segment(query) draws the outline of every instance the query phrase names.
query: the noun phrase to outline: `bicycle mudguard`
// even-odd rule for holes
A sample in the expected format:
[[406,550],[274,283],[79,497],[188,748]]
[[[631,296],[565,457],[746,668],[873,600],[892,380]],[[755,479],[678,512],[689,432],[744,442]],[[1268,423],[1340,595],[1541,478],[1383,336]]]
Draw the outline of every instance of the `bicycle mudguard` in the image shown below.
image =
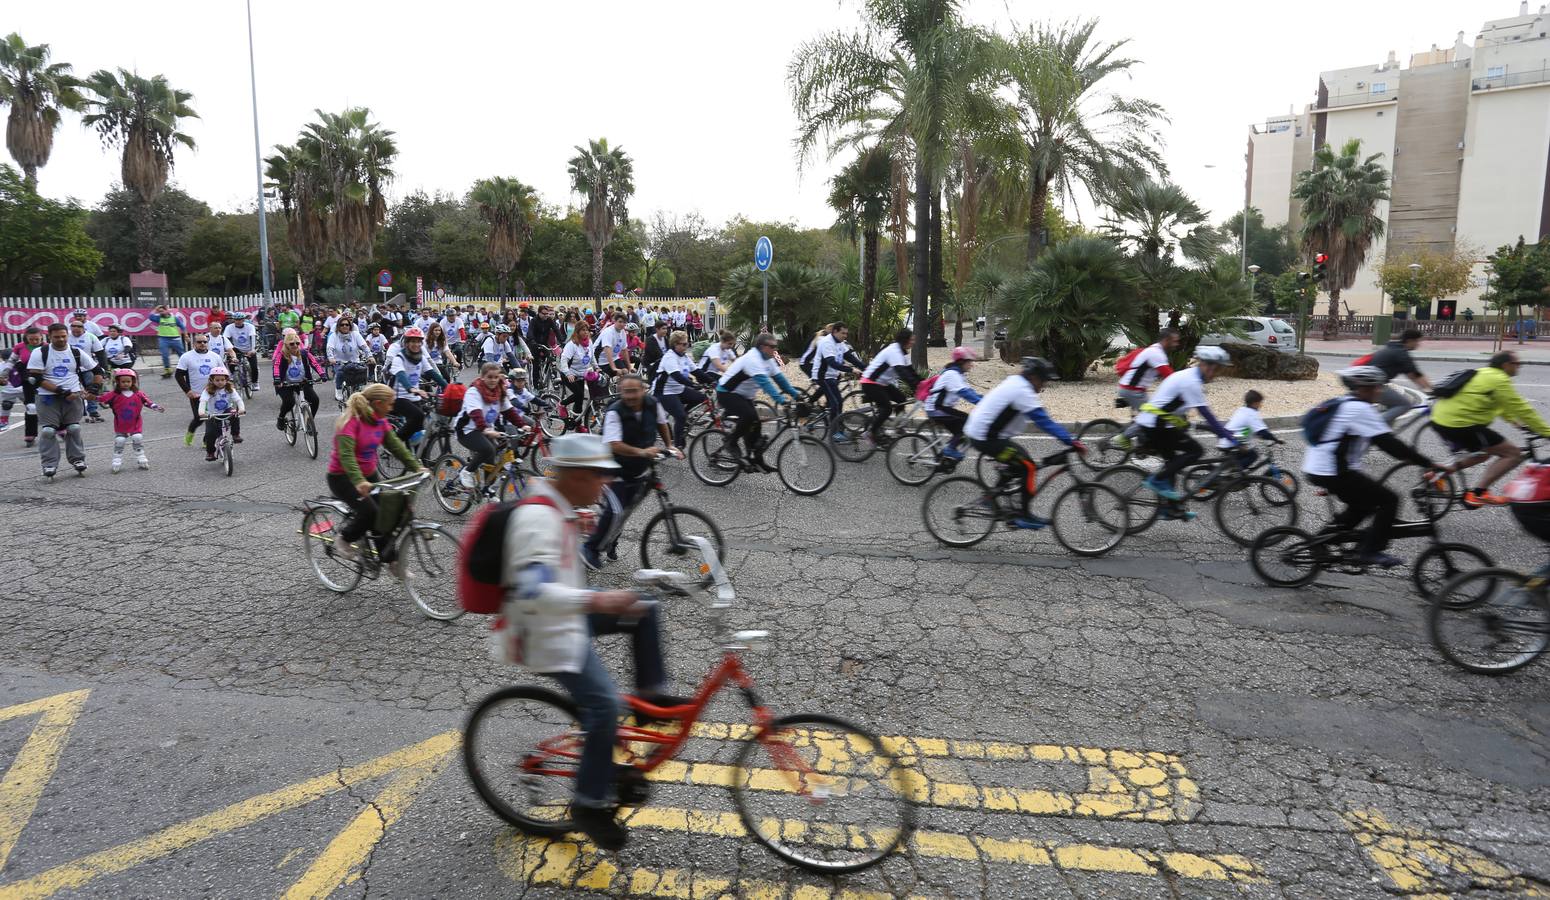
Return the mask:
[[1415,521],[1397,521],[1393,523],[1390,535],[1392,539],[1419,537],[1431,537],[1436,535],[1437,531],[1434,523],[1427,520],[1417,520]]

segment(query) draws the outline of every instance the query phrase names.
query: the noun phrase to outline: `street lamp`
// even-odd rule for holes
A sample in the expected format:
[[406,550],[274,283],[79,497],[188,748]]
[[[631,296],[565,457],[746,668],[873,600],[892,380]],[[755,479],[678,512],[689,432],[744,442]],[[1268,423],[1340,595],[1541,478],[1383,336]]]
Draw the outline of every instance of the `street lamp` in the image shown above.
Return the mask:
[[[1411,262],[1407,267],[1410,273],[1412,303],[1413,305],[1419,296],[1416,284],[1422,266],[1416,262]],[[1428,307],[1430,306],[1428,300]]]
[[258,114],[256,99],[256,65],[254,59],[251,8],[251,0],[246,3],[250,59],[250,83],[254,128],[255,164],[258,192],[258,225],[260,245],[260,262],[263,303],[266,309],[272,305],[272,288],[270,272],[265,199]]
[[1261,267],[1256,264],[1252,264],[1247,267],[1247,272],[1249,276],[1250,292],[1251,298],[1255,298],[1255,290],[1257,278],[1257,274],[1261,271]]

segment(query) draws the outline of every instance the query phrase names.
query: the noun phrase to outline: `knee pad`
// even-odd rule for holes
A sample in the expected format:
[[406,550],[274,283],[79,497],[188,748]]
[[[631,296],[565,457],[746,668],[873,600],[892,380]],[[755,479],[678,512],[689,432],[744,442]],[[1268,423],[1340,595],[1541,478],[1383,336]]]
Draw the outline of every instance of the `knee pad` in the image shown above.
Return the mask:
[[143,447],[143,434],[139,433],[135,433],[129,437],[135,449],[140,451]]
[[125,435],[115,435],[114,440],[114,446],[115,452],[120,451],[125,445],[127,438]]
[[47,439],[54,439],[57,433],[56,428],[52,426],[42,426],[40,429],[40,437]]
[[73,436],[79,436],[81,429],[81,425],[78,423],[72,423],[67,426],[68,433]]

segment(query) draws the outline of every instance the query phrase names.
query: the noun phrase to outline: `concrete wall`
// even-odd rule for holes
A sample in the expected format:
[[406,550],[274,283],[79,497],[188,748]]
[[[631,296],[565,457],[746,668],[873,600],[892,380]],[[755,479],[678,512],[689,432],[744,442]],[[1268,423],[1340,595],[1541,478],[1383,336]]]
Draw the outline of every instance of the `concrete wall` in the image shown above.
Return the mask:
[[1458,214],[1458,238],[1487,254],[1522,235],[1531,242],[1540,236],[1546,184],[1546,170],[1550,155],[1550,83],[1521,87],[1473,91],[1466,123]]
[[1251,177],[1249,187],[1249,204],[1263,213],[1266,227],[1275,227],[1287,223],[1290,207],[1290,192],[1294,175],[1293,165],[1296,130],[1292,129],[1270,133],[1258,133],[1250,135],[1251,153]]
[[[1360,154],[1363,159],[1374,154],[1381,154],[1378,163],[1393,173],[1397,103],[1389,102],[1349,109],[1334,108],[1326,113],[1326,142],[1337,152],[1349,139],[1356,138],[1362,141]],[[1382,258],[1383,242],[1379,241],[1358,273],[1354,285],[1342,292],[1342,314],[1347,306],[1360,316],[1378,312],[1380,294],[1376,284],[1376,265]],[[1389,217],[1389,202],[1379,203],[1378,216],[1386,221]]]
[[1461,152],[1457,146],[1463,138],[1469,94],[1470,71],[1467,65],[1444,64],[1413,69],[1406,73],[1404,92],[1398,97],[1392,194],[1387,251],[1390,256],[1421,249],[1442,253],[1450,253],[1454,245],[1454,227],[1459,200]]

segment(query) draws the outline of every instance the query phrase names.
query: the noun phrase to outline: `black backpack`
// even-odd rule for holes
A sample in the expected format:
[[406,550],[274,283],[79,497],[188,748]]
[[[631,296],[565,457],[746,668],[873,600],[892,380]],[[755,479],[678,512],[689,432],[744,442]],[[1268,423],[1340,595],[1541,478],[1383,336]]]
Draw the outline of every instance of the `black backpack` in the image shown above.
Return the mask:
[[1474,376],[1478,370],[1474,369],[1466,369],[1453,372],[1433,385],[1433,396],[1437,398],[1450,398],[1460,393]]
[[1304,440],[1311,446],[1327,442],[1324,437],[1335,414],[1345,401],[1353,399],[1348,395],[1324,401],[1309,410],[1301,417],[1300,424]]

